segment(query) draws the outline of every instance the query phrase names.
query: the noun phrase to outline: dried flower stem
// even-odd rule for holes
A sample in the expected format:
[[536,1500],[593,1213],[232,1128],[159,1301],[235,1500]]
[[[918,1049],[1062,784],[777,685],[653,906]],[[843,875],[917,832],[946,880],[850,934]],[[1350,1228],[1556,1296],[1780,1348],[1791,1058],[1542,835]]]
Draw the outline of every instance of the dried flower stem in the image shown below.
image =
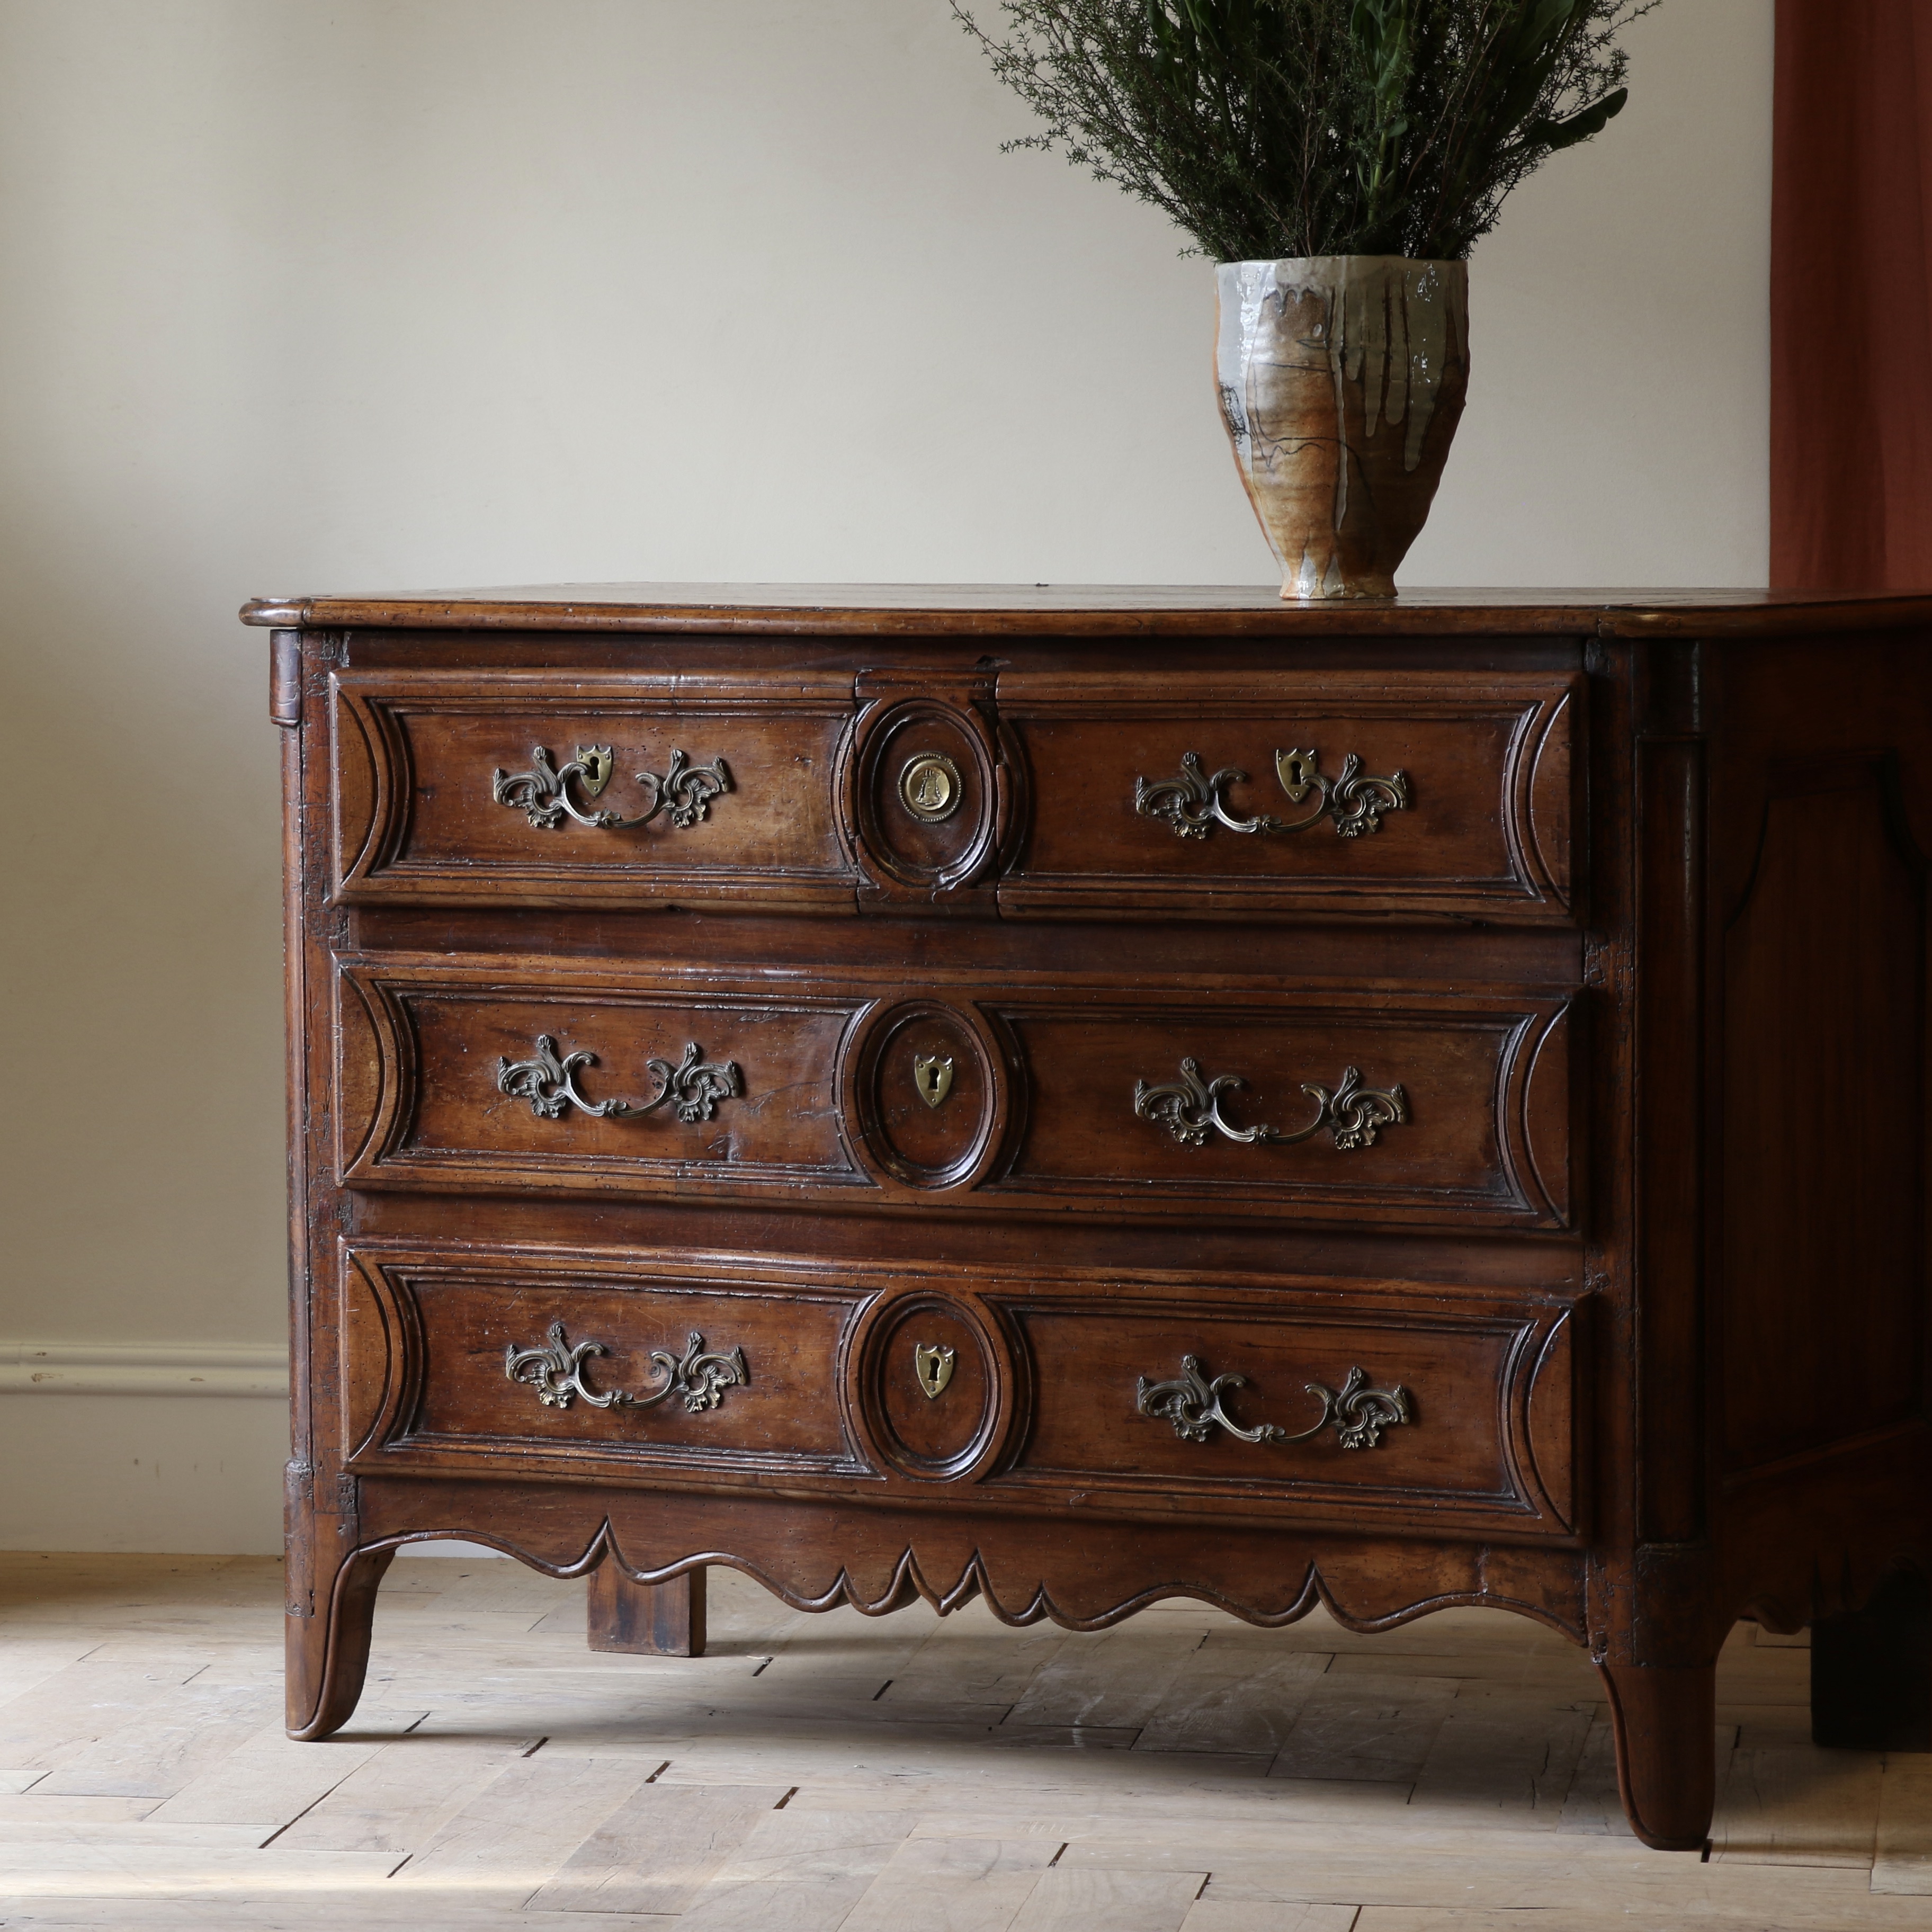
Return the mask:
[[1598,134],[1624,104],[1627,58],[1616,37],[1660,0],[999,0],[1004,34],[988,34],[962,0],[951,0],[956,16],[988,52],[996,74],[1040,114],[1043,129],[1006,145],[1054,152],[1164,210],[1208,256],[1226,261],[1352,253],[1460,259],[1494,225],[1506,195],[1552,154]]

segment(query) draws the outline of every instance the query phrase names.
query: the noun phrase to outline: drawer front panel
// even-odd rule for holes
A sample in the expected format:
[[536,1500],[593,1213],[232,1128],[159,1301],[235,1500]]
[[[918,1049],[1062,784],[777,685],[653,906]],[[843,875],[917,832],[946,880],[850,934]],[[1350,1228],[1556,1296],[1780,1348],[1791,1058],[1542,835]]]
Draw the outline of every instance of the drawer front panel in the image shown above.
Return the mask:
[[1316,1214],[1360,1212],[1507,1220],[1558,1228],[1571,1220],[1569,1010],[1565,1002],[1464,996],[1429,1000],[1204,993],[1188,1001],[1002,1002],[996,1009],[1030,1073],[1023,1138],[990,1190],[1072,1197],[1122,1191],[1143,1199],[1220,1203],[1242,1210],[1267,1203]]
[[1290,914],[1461,915],[1512,923],[1569,923],[1576,917],[1573,848],[1582,697],[1581,678],[1558,674],[1308,671],[1186,674],[1003,674],[998,688],[1001,725],[1023,756],[1033,808],[1024,848],[1001,883],[1001,908],[1009,916],[1253,918]]
[[913,987],[880,972],[772,991],[770,981],[677,969],[393,957],[342,961],[337,999],[338,1171],[349,1186],[814,1196],[829,1203],[1002,1212],[1022,1199],[1036,1209],[1108,1218],[1172,1213],[1556,1229],[1573,1224],[1570,1003],[1535,994],[1280,994],[1216,981],[1137,998],[1108,983],[1059,980],[1017,999],[966,976],[934,973]]
[[832,1076],[842,1037],[864,999],[557,979],[533,962],[504,962],[495,970],[430,967],[408,970],[346,963],[338,978],[338,1165],[346,1186],[487,1185],[680,1192],[756,1189],[849,1190],[868,1185],[845,1150],[832,1102]]
[[692,1470],[862,1472],[848,1443],[838,1397],[843,1340],[865,1298],[862,1289],[758,1280],[754,1270],[676,1273],[622,1256],[596,1263],[532,1256],[478,1259],[372,1249],[346,1256],[345,1396],[353,1466],[370,1468],[409,1454],[496,1455],[511,1448],[560,1465],[591,1460]]
[[1260,919],[1310,914],[1480,917],[1510,923],[1571,923],[1576,912],[1573,851],[1582,697],[1581,680],[1548,674],[1286,672],[1166,676],[1004,673],[981,693],[924,694],[847,671],[806,670],[758,680],[700,674],[580,677],[562,673],[342,672],[334,679],[333,890],[343,900],[461,904],[708,904],[845,915],[861,908],[998,910],[1004,916]]
[[344,1253],[343,1425],[355,1469],[629,1474],[657,1483],[758,1484],[781,1473],[811,1486],[975,1509],[1096,1508],[1162,1516],[1179,1511],[1355,1526],[1376,1515],[1426,1533],[1570,1536],[1580,1529],[1585,1357],[1576,1298],[1374,1282],[1138,1275],[1049,1267],[1030,1271],[646,1251],[424,1247],[379,1240]]
[[1000,1482],[1081,1487],[1090,1483],[1169,1496],[1232,1495],[1350,1504],[1417,1516],[1474,1511],[1518,1518],[1526,1526],[1565,1534],[1575,1527],[1576,1397],[1574,1323],[1567,1304],[1409,1303],[1322,1306],[1313,1298],[1248,1298],[1244,1305],[1209,1298],[1188,1305],[1138,1298],[1126,1285],[1102,1309],[1088,1300],[993,1297],[1016,1330],[1034,1387],[1030,1426],[1022,1450]]
[[753,682],[698,675],[590,680],[556,673],[470,674],[455,682],[423,673],[342,674],[334,680],[334,871],[335,893],[344,899],[482,904],[730,902],[768,908],[850,913],[854,878],[836,830],[832,787],[838,751],[853,712],[851,676],[803,672]]

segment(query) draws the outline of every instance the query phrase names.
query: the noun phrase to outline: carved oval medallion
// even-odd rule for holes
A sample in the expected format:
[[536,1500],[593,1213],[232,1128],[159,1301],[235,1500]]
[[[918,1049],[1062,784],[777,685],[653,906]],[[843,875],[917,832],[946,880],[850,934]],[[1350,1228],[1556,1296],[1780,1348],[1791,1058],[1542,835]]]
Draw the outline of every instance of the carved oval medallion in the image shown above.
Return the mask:
[[860,1041],[845,1088],[847,1121],[868,1164],[909,1186],[933,1190],[959,1186],[975,1178],[990,1150],[1000,1111],[1000,1078],[990,1045],[966,1014],[940,1001],[917,1001],[894,1007],[875,1020]]
[[964,884],[980,870],[991,854],[995,788],[992,767],[985,743],[969,720],[950,704],[914,699],[893,707],[870,730],[860,754],[856,800],[858,833],[868,856],[886,874],[907,886],[939,891]]
[[873,1328],[865,1350],[865,1413],[884,1458],[906,1473],[926,1480],[946,1480],[962,1474],[980,1459],[994,1425],[998,1409],[998,1369],[981,1328],[962,1306],[944,1296],[915,1294],[890,1306]]

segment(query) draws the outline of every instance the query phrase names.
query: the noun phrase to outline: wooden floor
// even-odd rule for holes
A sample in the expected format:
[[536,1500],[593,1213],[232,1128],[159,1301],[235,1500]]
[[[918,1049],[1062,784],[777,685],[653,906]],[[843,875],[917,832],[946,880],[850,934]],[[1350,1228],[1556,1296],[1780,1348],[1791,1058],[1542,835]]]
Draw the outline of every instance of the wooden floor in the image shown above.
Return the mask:
[[1271,1634],[1178,1603],[1095,1636],[1000,1628],[977,1605],[943,1622],[922,1607],[882,1620],[797,1616],[730,1572],[712,1573],[712,1654],[697,1662],[593,1655],[584,1648],[583,1592],[501,1561],[401,1560],[382,1588],[369,1693],[350,1730],[327,1744],[291,1744],[280,1734],[279,1566],[266,1560],[0,1556],[0,1925],[137,1928],[565,1928],[600,1932],[1567,1932],[1932,1927],[1932,1758],[1819,1752],[1807,1742],[1805,1650],[1741,1628],[1719,1679],[1723,1797],[1708,1858],[1646,1851],[1622,1824],[1598,1682],[1578,1652],[1526,1622],[1494,1612],[1449,1612],[1379,1637],[1354,1637],[1319,1616]]

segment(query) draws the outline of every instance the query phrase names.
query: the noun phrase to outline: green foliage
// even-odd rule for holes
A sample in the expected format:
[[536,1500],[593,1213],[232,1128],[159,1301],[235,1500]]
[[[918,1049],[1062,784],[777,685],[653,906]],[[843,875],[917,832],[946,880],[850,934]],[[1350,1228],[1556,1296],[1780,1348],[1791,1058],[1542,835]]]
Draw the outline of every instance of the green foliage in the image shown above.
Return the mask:
[[1226,260],[1355,254],[1460,259],[1494,225],[1505,196],[1550,154],[1598,134],[1624,104],[1626,56],[1615,43],[1621,29],[1660,0],[999,0],[1004,37],[988,33],[962,0],[951,0],[956,15],[988,52],[996,74],[1040,114],[1043,130],[1006,145],[1056,152],[1163,209],[1213,258]]

